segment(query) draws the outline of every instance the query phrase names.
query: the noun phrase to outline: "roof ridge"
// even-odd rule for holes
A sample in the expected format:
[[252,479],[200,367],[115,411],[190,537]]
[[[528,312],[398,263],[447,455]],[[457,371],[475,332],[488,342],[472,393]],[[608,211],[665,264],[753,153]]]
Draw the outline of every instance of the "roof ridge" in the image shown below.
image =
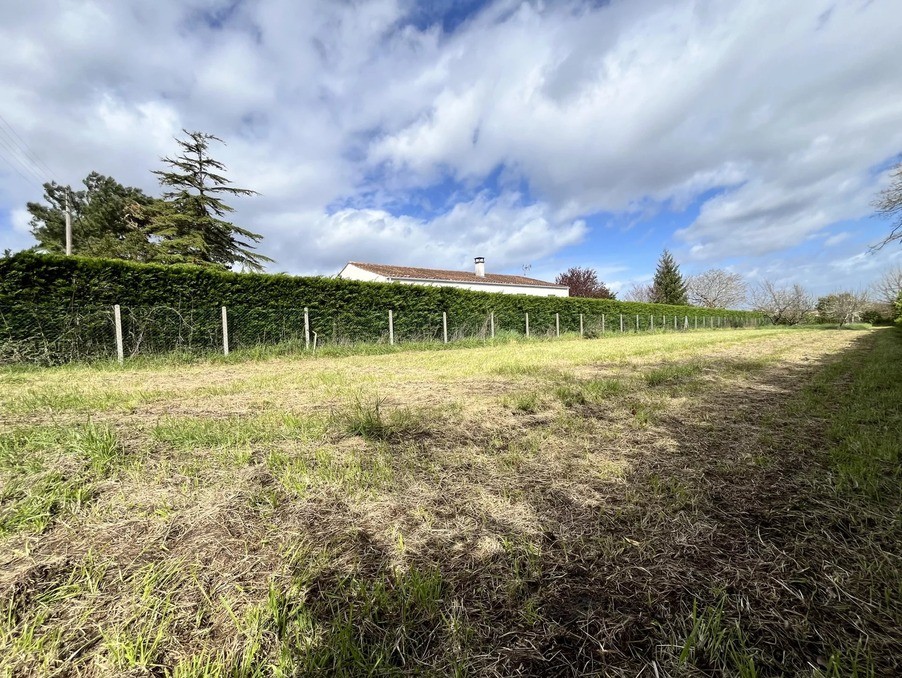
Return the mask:
[[390,264],[381,264],[368,262],[348,261],[348,265],[354,265],[359,267],[377,269],[369,271],[388,277],[406,277],[412,279],[435,280],[443,280],[451,282],[464,282],[459,278],[466,278],[466,282],[470,282],[486,284],[501,284],[540,287],[568,288],[568,286],[549,282],[521,275],[492,273],[487,273],[483,276],[477,276],[475,272],[450,269],[441,269],[413,266],[402,266]]

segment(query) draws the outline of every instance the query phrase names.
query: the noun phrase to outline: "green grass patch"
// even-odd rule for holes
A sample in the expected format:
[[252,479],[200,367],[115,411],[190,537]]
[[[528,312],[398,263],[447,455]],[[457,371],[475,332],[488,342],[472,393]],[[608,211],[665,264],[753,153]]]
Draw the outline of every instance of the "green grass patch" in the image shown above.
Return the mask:
[[42,532],[60,515],[76,511],[94,495],[93,484],[107,477],[126,457],[114,430],[109,425],[89,423],[72,427],[52,426],[21,427],[0,438],[0,535],[21,531]]
[[435,413],[406,407],[386,408],[386,399],[378,397],[368,398],[357,396],[353,401],[341,408],[333,411],[331,417],[334,428],[347,435],[358,436],[374,441],[394,441],[423,435],[429,432],[435,421]]
[[151,437],[176,449],[185,450],[204,448],[234,449],[254,445],[289,440],[302,440],[309,441],[323,438],[326,431],[326,419],[313,416],[301,416],[288,412],[277,412],[258,415],[215,418],[185,417],[163,419],[151,429]]
[[646,384],[651,387],[680,385],[688,383],[695,380],[702,372],[703,368],[699,363],[692,362],[690,363],[669,363],[653,369],[644,373],[643,377]]

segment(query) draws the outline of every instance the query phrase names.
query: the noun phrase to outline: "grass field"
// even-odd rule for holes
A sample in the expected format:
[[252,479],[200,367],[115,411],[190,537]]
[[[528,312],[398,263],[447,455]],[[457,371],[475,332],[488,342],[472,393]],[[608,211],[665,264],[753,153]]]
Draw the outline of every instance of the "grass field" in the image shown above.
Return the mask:
[[902,674],[902,476],[902,333],[891,329],[858,331],[765,329],[517,343],[466,349],[318,358],[279,357],[256,361],[0,370],[0,675],[232,677],[315,675],[881,676]]

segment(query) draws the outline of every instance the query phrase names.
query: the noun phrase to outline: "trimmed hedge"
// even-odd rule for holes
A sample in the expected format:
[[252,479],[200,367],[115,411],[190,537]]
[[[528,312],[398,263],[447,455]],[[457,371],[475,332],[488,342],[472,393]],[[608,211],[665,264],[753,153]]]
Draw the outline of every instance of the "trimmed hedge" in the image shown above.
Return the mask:
[[221,342],[219,306],[229,307],[230,343],[240,346],[297,339],[303,334],[303,307],[309,308],[312,329],[321,341],[376,341],[388,335],[387,310],[393,309],[395,335],[397,340],[441,338],[443,310],[448,314],[449,334],[473,336],[487,332],[489,313],[494,313],[496,330],[524,331],[524,313],[529,313],[531,334],[541,335],[555,331],[555,312],[560,315],[561,332],[579,330],[579,315],[583,313],[587,331],[599,325],[605,313],[609,329],[619,328],[619,313],[625,316],[627,329],[635,329],[636,315],[640,315],[640,328],[646,330],[654,314],[656,327],[665,315],[671,328],[675,315],[681,328],[687,316],[692,327],[696,319],[723,318],[724,325],[739,325],[762,315],[756,313],[592,299],[512,295],[468,291],[454,288],[359,282],[334,278],[289,276],[284,274],[238,273],[195,266],[141,264],[119,260],[22,253],[0,260],[0,345],[7,344],[6,359],[37,359],[52,362],[113,354],[111,308],[114,303],[122,307],[128,353],[157,352],[179,348],[214,349]]

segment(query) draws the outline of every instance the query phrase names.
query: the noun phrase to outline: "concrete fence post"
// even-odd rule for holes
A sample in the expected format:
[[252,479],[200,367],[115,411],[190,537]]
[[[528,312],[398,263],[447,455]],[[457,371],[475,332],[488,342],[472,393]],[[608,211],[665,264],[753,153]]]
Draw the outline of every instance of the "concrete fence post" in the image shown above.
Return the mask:
[[580,330],[580,337],[584,336],[584,322],[583,313],[579,314]]
[[560,330],[559,313],[555,313],[556,327],[556,337],[560,337]]
[[390,345],[394,345],[394,339],[393,316],[393,310],[389,310],[388,313],[389,333]]
[[228,318],[226,305],[221,307],[222,325],[223,349],[225,357],[229,355],[229,346],[228,323]]
[[601,328],[602,336],[605,332],[605,314],[602,314],[602,323]]
[[120,365],[124,362],[123,332],[122,331],[121,312],[120,305],[117,304],[113,306],[114,314],[115,338],[117,353],[117,358]]
[[529,331],[529,314],[525,312],[525,334],[527,338],[530,336]]
[[650,316],[650,331],[654,332],[654,317],[652,313]]
[[677,317],[678,316],[674,315],[674,330],[677,330],[678,328],[677,321]]
[[490,312],[490,330],[491,338],[494,339],[495,335],[495,334],[494,312]]
[[688,319],[688,315],[684,316],[684,330],[688,330],[689,326]]
[[640,317],[638,313],[636,316],[636,331],[637,333],[640,332]]
[[623,314],[621,313],[619,317],[620,323],[620,331],[622,334],[624,330],[623,319]]
[[310,346],[310,330],[309,311],[308,307],[304,307],[304,330],[305,346],[305,350],[309,350]]
[[443,320],[443,339],[445,344],[449,343],[448,342],[447,316],[446,312],[442,312]]
[[694,316],[694,329],[697,330],[698,328],[698,316]]

